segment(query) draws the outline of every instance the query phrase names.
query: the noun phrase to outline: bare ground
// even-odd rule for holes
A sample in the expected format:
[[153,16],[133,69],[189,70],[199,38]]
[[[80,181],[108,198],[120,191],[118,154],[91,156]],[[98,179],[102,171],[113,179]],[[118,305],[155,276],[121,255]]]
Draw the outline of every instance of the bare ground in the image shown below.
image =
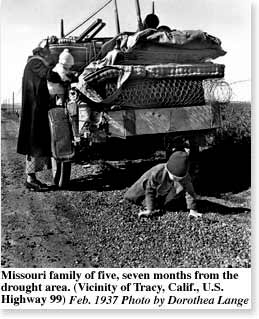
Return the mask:
[[[2,213],[1,220],[2,254],[1,259],[2,267],[250,267],[250,251],[251,226],[249,185],[245,183],[236,190],[223,181],[222,186],[227,186],[222,193],[218,187],[210,188],[205,186],[200,193],[202,196],[199,202],[200,210],[205,214],[201,220],[190,220],[186,211],[182,205],[167,212],[163,215],[147,219],[137,220],[138,207],[121,201],[128,186],[145,168],[138,163],[134,166],[118,169],[111,165],[98,162],[91,166],[73,165],[72,172],[72,181],[68,190],[61,190],[44,193],[36,193],[26,190],[24,186],[24,157],[16,154],[16,140],[18,128],[18,120],[13,116],[2,114]],[[46,182],[51,182],[50,172],[41,174],[41,179]]]

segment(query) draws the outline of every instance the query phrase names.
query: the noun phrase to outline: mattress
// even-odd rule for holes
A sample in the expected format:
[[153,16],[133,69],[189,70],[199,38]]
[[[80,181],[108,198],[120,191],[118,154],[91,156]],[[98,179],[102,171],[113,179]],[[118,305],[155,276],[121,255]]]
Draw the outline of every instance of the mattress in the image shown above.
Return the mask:
[[131,72],[130,79],[141,79],[146,78],[153,79],[176,78],[191,78],[195,77],[202,78],[224,78],[224,73],[225,67],[223,64],[205,63],[199,64],[170,64],[150,65],[146,66],[142,65],[118,65],[102,67],[98,67],[96,64],[95,67],[86,67],[83,73],[80,75],[79,80],[80,84],[86,83],[90,85],[94,84],[95,85],[102,82],[106,82],[110,80],[118,78],[119,74],[124,71],[125,72]]

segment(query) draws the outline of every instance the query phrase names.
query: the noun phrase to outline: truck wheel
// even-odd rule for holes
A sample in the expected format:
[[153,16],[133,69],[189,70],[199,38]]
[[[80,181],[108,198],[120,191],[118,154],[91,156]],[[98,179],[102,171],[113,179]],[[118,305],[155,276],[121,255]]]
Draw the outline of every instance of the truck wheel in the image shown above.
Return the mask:
[[67,186],[70,180],[71,170],[71,162],[67,162],[61,161],[63,162],[58,161],[53,158],[52,159],[52,173],[54,185],[55,185],[61,188]]

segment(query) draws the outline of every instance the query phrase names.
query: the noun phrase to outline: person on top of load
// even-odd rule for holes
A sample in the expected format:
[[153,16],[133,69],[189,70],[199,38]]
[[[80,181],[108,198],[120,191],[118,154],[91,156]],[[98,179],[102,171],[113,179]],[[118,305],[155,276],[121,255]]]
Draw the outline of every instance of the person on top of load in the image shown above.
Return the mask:
[[196,198],[196,194],[188,171],[189,169],[189,153],[184,149],[176,149],[172,154],[167,162],[167,163],[158,164],[150,169],[139,178],[128,190],[124,196],[124,198],[137,204],[142,204],[143,200],[145,200],[146,209],[139,212],[138,216],[140,217],[144,216],[147,217],[155,214],[162,210],[174,199],[184,192],[187,206],[187,209],[190,210],[189,216],[197,218],[203,216],[197,211]]
[[151,28],[152,29],[156,29],[158,27],[159,23],[159,19],[157,15],[153,14],[148,14],[145,18],[143,22],[143,30]]

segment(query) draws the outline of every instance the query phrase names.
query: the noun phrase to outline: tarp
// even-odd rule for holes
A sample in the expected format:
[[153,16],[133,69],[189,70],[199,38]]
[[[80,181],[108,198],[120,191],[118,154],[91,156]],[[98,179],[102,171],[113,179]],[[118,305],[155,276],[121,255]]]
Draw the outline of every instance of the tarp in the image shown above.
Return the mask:
[[214,59],[227,53],[221,48],[221,41],[217,38],[207,33],[200,30],[188,30],[184,31],[174,30],[169,32],[163,31],[159,31],[152,29],[145,29],[147,30],[137,32],[133,34],[125,33],[121,33],[114,38],[103,45],[101,51],[101,57],[104,58],[108,52],[112,51],[115,49],[121,52],[121,54],[116,62],[123,65],[123,59],[132,60],[132,64],[137,64],[141,61],[139,64],[154,64],[157,58],[160,64],[164,58],[165,63],[173,62],[178,63],[194,62],[192,63],[204,62],[209,59]]

